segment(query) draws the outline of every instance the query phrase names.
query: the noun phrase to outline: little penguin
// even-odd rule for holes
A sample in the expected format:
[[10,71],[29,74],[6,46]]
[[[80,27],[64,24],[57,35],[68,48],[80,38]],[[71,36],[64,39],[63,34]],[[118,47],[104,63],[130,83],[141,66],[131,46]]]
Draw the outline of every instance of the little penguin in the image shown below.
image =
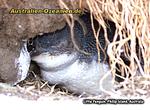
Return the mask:
[[[100,82],[100,81],[103,77],[109,70],[108,64],[103,63],[104,59],[104,55],[103,51],[100,51],[100,64],[98,61],[98,57],[96,45],[96,40],[95,40],[91,24],[90,14],[85,14],[80,17],[80,19],[86,24],[84,25],[83,25],[77,21],[75,21],[74,29],[74,33],[75,41],[79,48],[80,49],[84,52],[81,52],[77,50],[72,42],[71,37],[70,28],[68,24],[62,29],[51,33],[45,33],[42,35],[38,35],[34,38],[29,40],[27,44],[27,48],[32,60],[36,62],[40,68],[42,78],[47,81],[51,84],[60,84],[66,87],[68,90],[78,94],[83,94],[98,95],[102,93]],[[107,23],[109,27],[107,29],[108,36],[109,38],[113,38],[116,28],[114,23],[108,20],[107,19]],[[112,81],[111,83],[112,79],[111,73],[106,79],[103,84],[104,88],[107,90],[112,90],[113,86]],[[104,48],[106,44],[105,42],[104,35],[104,30],[102,29],[100,30],[99,39],[100,45]],[[98,30],[98,24],[95,19],[94,23],[95,29],[97,28]],[[85,54],[84,51],[85,52],[90,54]],[[86,32],[83,30],[87,30]]]

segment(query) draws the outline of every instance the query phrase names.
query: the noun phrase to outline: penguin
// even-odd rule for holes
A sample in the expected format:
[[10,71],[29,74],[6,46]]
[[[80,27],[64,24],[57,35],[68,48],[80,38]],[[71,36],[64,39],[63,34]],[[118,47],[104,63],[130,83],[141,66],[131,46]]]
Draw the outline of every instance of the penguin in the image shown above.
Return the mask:
[[[102,93],[100,82],[100,81],[103,77],[109,70],[108,62],[104,63],[106,58],[108,61],[107,54],[105,59],[105,51],[100,51],[100,62],[98,61],[98,57],[99,57],[97,53],[96,42],[92,28],[91,23],[90,15],[91,14],[87,13],[80,16],[80,21],[81,19],[84,24],[83,26],[80,22],[76,21],[73,29],[74,33],[75,41],[78,46],[80,50],[84,51],[85,52],[78,51],[75,47],[71,39],[71,35],[70,28],[68,24],[62,29],[54,32],[49,33],[45,33],[42,35],[38,35],[33,38],[28,40],[27,47],[28,52],[30,53],[31,59],[32,61],[36,62],[39,67],[40,67],[41,77],[45,80],[49,82],[49,84],[58,84],[62,85],[68,89],[70,91],[71,91],[76,94],[83,94],[98,95]],[[116,29],[115,25],[112,21],[106,20],[106,24],[107,23],[109,27],[107,27],[107,33],[110,41],[112,41]],[[113,89],[112,78],[111,73],[105,80],[103,84],[104,88],[107,90],[111,90]],[[101,28],[99,36],[99,41],[102,48],[104,49],[104,48],[106,44],[104,36],[104,30]],[[98,23],[95,19],[94,22],[94,26],[97,31],[98,28]],[[84,54],[87,53],[89,54]]]

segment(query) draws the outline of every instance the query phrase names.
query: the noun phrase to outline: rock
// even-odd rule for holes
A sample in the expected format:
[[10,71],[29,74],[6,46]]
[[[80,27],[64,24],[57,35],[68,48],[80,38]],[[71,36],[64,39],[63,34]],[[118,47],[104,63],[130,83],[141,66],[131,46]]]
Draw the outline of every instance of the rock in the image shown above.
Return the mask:
[[[2,82],[5,82],[11,84],[15,84],[20,81],[24,79],[27,76],[28,70],[30,63],[30,56],[26,49],[23,46],[22,50],[20,49],[20,45],[18,40],[14,38],[10,38],[6,35],[3,35],[1,32],[0,37],[0,43],[1,41],[0,50],[0,54],[1,52],[0,57],[1,61],[0,62],[0,80],[1,78]],[[21,52],[19,51],[21,50]]]

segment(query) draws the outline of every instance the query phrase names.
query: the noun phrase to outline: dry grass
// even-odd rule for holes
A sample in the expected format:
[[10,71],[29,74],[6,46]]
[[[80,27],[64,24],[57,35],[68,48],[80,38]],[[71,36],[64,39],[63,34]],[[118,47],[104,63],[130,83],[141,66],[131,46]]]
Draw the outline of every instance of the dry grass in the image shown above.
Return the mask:
[[73,94],[69,93],[67,89],[63,87],[59,88],[61,87],[57,87],[57,85],[49,85],[47,81],[42,80],[39,75],[35,74],[32,70],[30,73],[29,71],[29,76],[23,81],[18,84],[17,87],[19,90],[23,90],[28,93],[33,95],[34,98],[35,93],[38,97],[38,98],[42,96],[48,96],[46,97],[53,96],[54,98],[54,100],[59,100],[61,96],[62,97],[66,97],[74,99],[72,98],[73,96]]

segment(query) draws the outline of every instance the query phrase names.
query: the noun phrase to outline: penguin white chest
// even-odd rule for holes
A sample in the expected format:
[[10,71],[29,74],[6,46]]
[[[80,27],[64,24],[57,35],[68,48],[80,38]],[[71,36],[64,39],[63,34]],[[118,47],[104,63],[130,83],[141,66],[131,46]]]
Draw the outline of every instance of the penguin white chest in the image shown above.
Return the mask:
[[[77,59],[77,54],[75,53],[70,55],[64,54],[57,56],[51,56],[47,54],[47,55],[42,54],[32,59],[34,60],[40,65],[41,69],[41,74],[44,79],[48,81],[49,81],[50,84],[59,84],[63,85],[71,91],[75,92],[76,93],[81,93],[94,94],[99,94],[101,93],[100,86],[100,82],[101,78],[105,75],[108,70],[109,69],[104,69],[104,67],[105,65],[101,63],[97,63],[97,62],[93,60],[91,63],[82,62],[81,63],[79,59]],[[113,85],[109,84],[111,77],[111,76],[105,80],[108,80],[107,84],[104,84],[104,85],[107,89],[111,89]],[[56,64],[55,65],[55,60],[58,63]],[[52,57],[54,58],[51,58]]]

